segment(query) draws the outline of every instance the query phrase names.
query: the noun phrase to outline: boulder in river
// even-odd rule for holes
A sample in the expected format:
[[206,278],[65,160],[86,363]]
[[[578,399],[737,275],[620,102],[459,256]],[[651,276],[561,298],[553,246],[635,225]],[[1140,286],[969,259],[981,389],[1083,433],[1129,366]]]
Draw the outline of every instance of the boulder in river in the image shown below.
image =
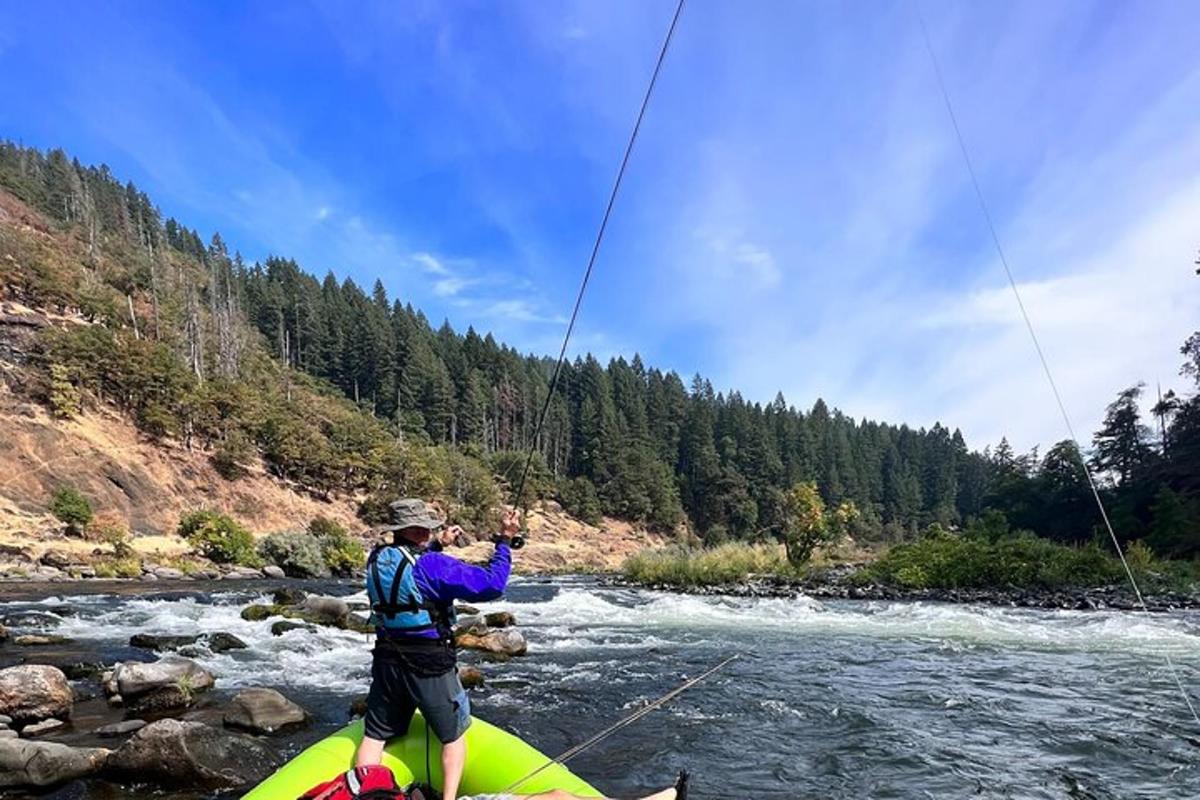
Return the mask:
[[216,632],[205,635],[204,640],[209,650],[213,653],[220,653],[237,649],[247,649],[248,645],[238,637],[226,632]]
[[307,597],[307,593],[300,589],[292,587],[282,587],[275,590],[273,594],[273,602],[277,605],[300,605]]
[[158,661],[150,663],[134,662],[124,662],[116,666],[113,676],[118,692],[129,703],[131,698],[168,686],[176,686],[190,693],[200,692],[211,688],[215,683],[213,675],[193,661],[175,656],[166,656]]
[[225,725],[255,733],[271,734],[286,728],[304,724],[308,718],[307,713],[299,706],[277,691],[267,688],[251,688],[239,692],[233,699],[223,719]]
[[39,722],[33,723],[26,726],[21,730],[21,735],[26,738],[32,738],[56,731],[64,727],[66,723],[56,718],[49,718]]
[[12,643],[19,646],[25,646],[30,647],[56,645],[69,643],[71,641],[66,637],[47,634],[23,634],[13,638]]
[[101,748],[75,748],[57,743],[8,738],[0,740],[0,786],[49,786],[79,778],[96,772],[106,763],[111,751]]
[[177,711],[188,708],[194,700],[194,693],[176,685],[165,685],[130,698],[123,703],[128,713],[138,715],[159,715]]
[[64,673],[56,667],[41,665],[22,665],[0,670],[0,712],[18,723],[30,723],[53,717],[64,718],[70,716],[73,700],[73,693]]
[[283,569],[275,565],[269,565],[262,568],[263,575],[268,578],[275,579],[282,579],[285,577],[285,573]]
[[182,647],[196,643],[199,639],[200,635],[169,635],[143,634],[139,633],[130,638],[129,645],[133,647],[161,651],[177,650]]
[[277,606],[271,606],[260,604],[252,604],[242,609],[240,613],[241,618],[246,621],[261,621],[280,614],[280,608]]
[[485,681],[483,672],[476,667],[472,666],[460,666],[458,672],[460,681],[463,687],[467,689],[476,688],[483,688]]
[[93,732],[100,737],[113,737],[120,736],[136,732],[147,724],[144,720],[138,719],[128,719],[98,728]]
[[253,738],[226,732],[199,722],[164,719],[148,724],[132,735],[108,760],[107,767],[114,772],[169,784],[202,786],[210,788],[234,788],[258,782],[273,770],[277,762],[272,752]]
[[9,633],[6,627],[2,624],[0,624],[0,644],[9,639]]
[[290,631],[297,630],[304,630],[311,631],[316,629],[313,626],[303,622],[299,622],[288,620],[279,620],[272,624],[271,629],[272,636],[280,636]]
[[309,596],[298,606],[305,620],[318,624],[340,627],[344,626],[350,614],[350,610],[346,602],[340,598],[317,596]]
[[510,628],[496,630],[490,630],[482,635],[471,633],[463,633],[456,636],[456,644],[461,648],[477,650],[507,656],[517,656],[524,655],[527,651],[527,644],[523,635],[517,630]]
[[484,616],[484,620],[487,626],[493,628],[506,628],[516,626],[516,617],[510,612],[506,611],[490,612]]

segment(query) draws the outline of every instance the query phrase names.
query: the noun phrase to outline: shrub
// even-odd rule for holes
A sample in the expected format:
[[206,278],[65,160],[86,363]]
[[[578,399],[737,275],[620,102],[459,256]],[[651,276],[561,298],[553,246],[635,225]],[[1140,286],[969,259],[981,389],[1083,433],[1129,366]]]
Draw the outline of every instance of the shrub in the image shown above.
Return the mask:
[[113,551],[113,555],[118,558],[128,558],[134,554],[131,542],[132,537],[124,520],[115,513],[107,512],[95,516],[84,535],[88,540],[110,545]]
[[136,578],[142,574],[142,563],[140,559],[134,556],[119,558],[115,557],[98,560],[95,565],[96,574],[97,578]]
[[730,543],[711,548],[699,549],[680,547],[641,551],[628,558],[623,567],[624,575],[634,581],[641,583],[688,587],[736,584],[754,575],[790,576],[798,574],[788,562],[782,549],[777,546]]
[[348,577],[365,564],[365,553],[362,544],[348,534],[344,527],[327,517],[319,516],[311,521],[308,527],[308,533],[317,539],[324,562],[333,574],[343,577]]
[[1037,588],[1094,587],[1122,582],[1123,571],[1116,557],[1096,544],[1090,544],[1079,547],[1064,545],[1026,533],[1006,537],[994,542],[983,536],[959,536],[946,532],[938,526],[931,526],[919,540],[895,546],[860,573],[860,579],[915,589],[989,588],[994,587]]
[[255,549],[253,536],[244,528],[227,516],[213,511],[199,510],[185,514],[182,518],[177,532],[191,544],[193,552],[216,563],[230,563],[245,566],[259,566],[261,562]]
[[256,451],[250,439],[242,431],[235,430],[230,433],[216,448],[211,458],[212,463],[217,472],[226,480],[233,481],[245,476],[248,471],[248,466],[256,455]]
[[259,553],[264,560],[281,568],[289,577],[306,578],[329,577],[330,571],[322,551],[320,538],[309,533],[275,533],[264,538],[259,545]]
[[77,535],[90,523],[93,517],[93,512],[90,502],[77,490],[71,487],[59,487],[51,498],[50,509],[51,513],[66,525],[68,532]]

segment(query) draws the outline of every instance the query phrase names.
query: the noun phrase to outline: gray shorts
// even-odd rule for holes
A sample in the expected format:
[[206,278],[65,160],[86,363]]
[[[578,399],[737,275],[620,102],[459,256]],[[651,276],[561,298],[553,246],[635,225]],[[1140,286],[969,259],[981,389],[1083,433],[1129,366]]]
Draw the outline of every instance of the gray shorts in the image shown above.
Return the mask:
[[367,700],[367,709],[364,721],[364,733],[367,738],[386,740],[406,735],[415,710],[419,708],[430,729],[440,742],[444,744],[456,741],[465,733],[471,723],[469,699],[460,682],[457,671],[452,669],[441,675],[429,677],[414,674],[391,659],[373,658],[371,685]]

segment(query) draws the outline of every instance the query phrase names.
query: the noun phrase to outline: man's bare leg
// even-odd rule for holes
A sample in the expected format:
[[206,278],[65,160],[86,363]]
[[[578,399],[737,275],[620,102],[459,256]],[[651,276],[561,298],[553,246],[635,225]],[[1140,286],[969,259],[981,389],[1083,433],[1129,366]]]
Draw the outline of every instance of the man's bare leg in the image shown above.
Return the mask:
[[379,765],[382,760],[382,754],[385,744],[383,740],[375,739],[364,736],[357,751],[356,763],[356,767],[372,766]]
[[441,758],[443,773],[443,787],[442,792],[443,800],[457,800],[457,794],[464,768],[467,750],[465,736],[461,736],[456,740],[447,744],[443,744]]

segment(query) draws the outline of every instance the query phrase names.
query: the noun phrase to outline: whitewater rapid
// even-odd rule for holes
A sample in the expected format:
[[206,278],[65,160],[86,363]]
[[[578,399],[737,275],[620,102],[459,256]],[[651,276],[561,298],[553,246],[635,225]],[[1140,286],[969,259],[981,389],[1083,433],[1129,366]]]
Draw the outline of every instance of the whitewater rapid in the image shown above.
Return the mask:
[[[480,608],[511,611],[529,642],[529,655],[504,664],[481,663],[488,684],[470,696],[476,714],[517,733],[548,753],[561,752],[733,653],[742,655],[731,667],[572,762],[577,771],[613,795],[632,795],[650,789],[681,766],[696,771],[697,797],[740,795],[768,798],[1063,798],[1087,800],[1200,796],[1200,736],[1164,663],[1169,654],[1190,692],[1200,687],[1200,613],[1149,614],[1114,611],[1054,611],[932,603],[761,599],[682,595],[600,584],[590,579],[516,579],[504,600]],[[290,752],[346,723],[350,699],[368,689],[370,640],[361,634],[321,628],[270,635],[270,623],[241,620],[241,608],[270,596],[218,584],[206,593],[133,596],[66,596],[0,605],[0,614],[33,608],[58,620],[54,630],[103,661],[146,655],[126,644],[134,633],[185,634],[225,631],[245,640],[249,649],[216,654],[198,649],[196,659],[217,676],[217,699],[245,686],[274,686],[310,709],[317,723],[288,744]],[[324,587],[361,602],[356,585]]]

